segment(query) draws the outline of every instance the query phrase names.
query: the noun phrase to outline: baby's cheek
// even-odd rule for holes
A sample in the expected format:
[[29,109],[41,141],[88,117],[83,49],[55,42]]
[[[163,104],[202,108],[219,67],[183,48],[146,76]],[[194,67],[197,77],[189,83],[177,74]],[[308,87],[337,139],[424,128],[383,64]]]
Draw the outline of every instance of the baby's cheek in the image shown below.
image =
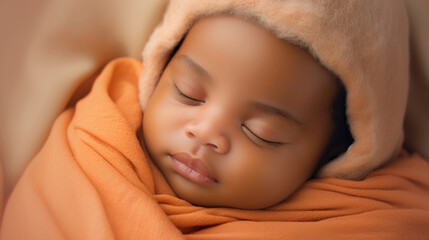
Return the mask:
[[288,177],[289,170],[285,164],[279,164],[277,157],[270,154],[262,154],[256,151],[250,151],[245,154],[241,154],[241,156],[236,156],[234,164],[231,164],[225,168],[225,173],[227,173],[226,180],[227,181],[221,182],[224,186],[227,194],[231,199],[237,202],[242,201],[242,204],[248,204],[250,198],[252,203],[256,206],[269,206],[284,200],[301,184],[290,182],[291,178]]
[[227,159],[221,161],[220,163],[224,165],[222,168],[223,169],[222,173],[232,186],[235,188],[245,189],[249,187],[254,190],[256,186],[266,181],[264,180],[268,177],[266,177],[269,173],[269,166],[270,164],[269,157],[255,150],[253,146],[234,146],[233,151],[237,151],[231,154]]

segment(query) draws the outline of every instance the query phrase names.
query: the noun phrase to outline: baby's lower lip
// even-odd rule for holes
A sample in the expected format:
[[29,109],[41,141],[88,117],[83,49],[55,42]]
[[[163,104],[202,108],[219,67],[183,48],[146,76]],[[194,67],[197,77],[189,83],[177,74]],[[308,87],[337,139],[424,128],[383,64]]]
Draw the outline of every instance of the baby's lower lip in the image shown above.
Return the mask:
[[192,181],[196,183],[201,184],[216,183],[217,181],[216,180],[197,171],[189,166],[178,160],[172,156],[171,157],[171,158],[173,165],[175,169],[179,174]]

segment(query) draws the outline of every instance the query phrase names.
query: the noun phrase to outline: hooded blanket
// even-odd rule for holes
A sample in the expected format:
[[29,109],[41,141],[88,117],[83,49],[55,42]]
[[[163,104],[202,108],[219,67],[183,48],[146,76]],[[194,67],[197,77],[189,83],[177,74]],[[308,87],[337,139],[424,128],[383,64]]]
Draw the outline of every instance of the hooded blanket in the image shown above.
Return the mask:
[[194,206],[176,197],[159,171],[145,155],[138,138],[141,124],[142,114],[138,98],[138,79],[143,65],[133,59],[120,59],[110,63],[95,81],[91,92],[74,107],[65,111],[58,117],[44,146],[28,167],[13,192],[6,206],[1,227],[1,239],[104,239],[317,239],[426,239],[429,234],[429,164],[416,154],[410,155],[403,151],[400,156],[384,167],[368,175],[364,180],[356,181],[337,178],[314,179],[307,182],[291,197],[278,205],[262,210],[243,210],[227,208],[209,208]]

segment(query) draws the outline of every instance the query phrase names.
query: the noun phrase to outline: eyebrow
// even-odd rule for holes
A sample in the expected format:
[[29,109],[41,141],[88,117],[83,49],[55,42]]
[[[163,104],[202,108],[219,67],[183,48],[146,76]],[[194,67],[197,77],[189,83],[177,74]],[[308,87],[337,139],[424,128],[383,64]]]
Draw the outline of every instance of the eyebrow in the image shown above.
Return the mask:
[[180,55],[174,58],[176,59],[174,60],[185,63],[187,65],[196,73],[201,77],[210,80],[211,78],[211,77],[207,70],[203,68],[203,67],[190,57],[186,55]]
[[259,102],[256,102],[252,101],[251,104],[254,108],[258,108],[257,109],[266,113],[277,115],[289,121],[294,123],[300,127],[303,127],[304,125],[305,124],[301,121],[299,119],[289,112],[267,104]]

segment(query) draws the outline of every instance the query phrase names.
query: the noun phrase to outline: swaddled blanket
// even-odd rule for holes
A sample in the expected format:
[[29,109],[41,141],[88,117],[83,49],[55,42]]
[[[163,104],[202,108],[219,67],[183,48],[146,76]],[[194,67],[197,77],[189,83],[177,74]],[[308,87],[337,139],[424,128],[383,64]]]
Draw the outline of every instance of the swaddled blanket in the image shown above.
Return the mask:
[[138,98],[138,79],[143,66],[134,59],[119,59],[110,63],[95,81],[92,91],[74,107],[65,111],[58,117],[44,146],[26,170],[11,196],[6,207],[1,228],[1,239],[205,239],[426,239],[429,235],[429,164],[417,155],[408,155],[404,150],[400,157],[360,181],[331,178],[311,180],[302,186],[292,197],[273,207],[263,210],[244,210],[224,208],[209,208],[194,206],[176,197],[159,171],[145,155],[138,138],[142,116]]

